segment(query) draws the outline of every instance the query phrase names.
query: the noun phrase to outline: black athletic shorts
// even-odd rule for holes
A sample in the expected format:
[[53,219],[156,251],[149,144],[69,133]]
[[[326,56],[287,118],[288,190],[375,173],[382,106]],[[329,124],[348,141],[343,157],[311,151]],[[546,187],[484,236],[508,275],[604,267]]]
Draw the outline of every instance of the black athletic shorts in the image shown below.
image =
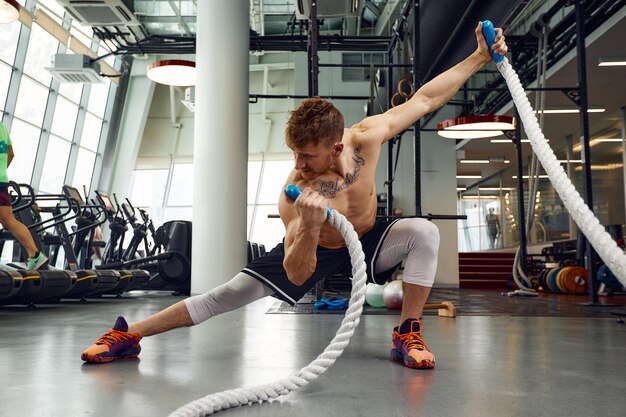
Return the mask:
[[9,183],[0,183],[0,206],[11,206],[11,197],[9,193],[8,187]]
[[[322,279],[336,274],[340,274],[348,276],[352,276],[352,263],[347,248],[329,249],[318,246],[316,253],[317,257],[317,266],[312,276],[302,285],[298,286],[289,281],[286,271],[283,267],[284,251],[283,243],[280,243],[267,254],[255,259],[245,267],[242,271],[265,284],[275,291],[274,297],[278,298],[292,305],[302,298],[314,285]],[[382,220],[376,222],[374,228],[360,238],[365,257],[367,272],[368,282],[375,282],[381,284],[387,281],[400,264],[389,270],[374,275],[374,266],[381,246],[391,226],[396,221]]]

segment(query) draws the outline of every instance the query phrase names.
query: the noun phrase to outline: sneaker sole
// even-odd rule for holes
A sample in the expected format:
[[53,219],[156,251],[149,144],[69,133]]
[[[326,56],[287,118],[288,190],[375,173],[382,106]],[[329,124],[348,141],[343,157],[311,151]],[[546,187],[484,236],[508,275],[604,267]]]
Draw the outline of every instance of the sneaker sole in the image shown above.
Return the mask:
[[47,267],[48,265],[49,260],[46,257],[46,260],[40,264],[36,264],[30,269],[28,270],[38,270],[42,268]]
[[406,366],[410,368],[417,369],[432,369],[436,366],[434,360],[429,360],[425,359],[419,362],[413,358],[409,356],[406,357],[402,354],[396,349],[392,348],[390,352],[390,359],[394,362],[401,363]]
[[81,355],[81,359],[86,362],[91,363],[106,363],[122,359],[132,359],[138,357],[141,351],[134,353],[129,354],[131,355],[115,356],[95,356],[89,357],[88,354],[84,353]]

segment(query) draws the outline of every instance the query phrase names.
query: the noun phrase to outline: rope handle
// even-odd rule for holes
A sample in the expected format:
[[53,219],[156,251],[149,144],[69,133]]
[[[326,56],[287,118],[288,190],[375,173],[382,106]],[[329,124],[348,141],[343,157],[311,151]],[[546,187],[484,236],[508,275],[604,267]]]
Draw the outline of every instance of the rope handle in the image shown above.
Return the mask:
[[504,60],[504,56],[498,54],[494,52],[492,48],[496,34],[495,29],[493,24],[490,20],[486,20],[482,22],[482,32],[486,42],[488,46],[488,49],[495,63],[499,63]]
[[[289,184],[286,188],[286,193],[291,199],[295,201],[300,195],[301,191],[297,186],[293,184]],[[332,214],[332,208],[328,207],[327,210],[327,218],[330,218]]]

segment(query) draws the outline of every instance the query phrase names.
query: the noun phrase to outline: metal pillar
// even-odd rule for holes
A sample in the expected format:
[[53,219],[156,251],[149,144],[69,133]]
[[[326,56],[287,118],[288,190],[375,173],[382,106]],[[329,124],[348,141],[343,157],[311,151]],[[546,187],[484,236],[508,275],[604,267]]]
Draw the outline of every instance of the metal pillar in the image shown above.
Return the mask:
[[[414,0],[409,0],[405,5],[400,17],[400,23],[397,30],[392,35],[388,49],[388,72],[387,86],[388,98],[388,106],[391,107],[391,99],[394,93],[393,89],[394,85],[393,78],[393,67],[397,66],[393,62],[394,58],[393,57],[396,45],[400,40],[400,35],[404,29]],[[401,135],[397,135],[396,137],[388,141],[388,178],[386,183],[387,187],[387,215],[389,216],[393,215],[393,188],[394,172],[393,149],[395,140],[401,137]]]
[[626,208],[626,106],[622,106],[620,110],[621,129],[622,147],[623,172],[623,181],[625,204],[625,210]]
[[[570,134],[568,134],[565,139],[566,139],[566,155],[567,161],[566,170],[568,177],[572,182],[574,178],[574,170],[573,165],[570,161],[574,159],[573,150],[573,136]],[[577,230],[577,226],[571,215],[569,215],[569,235],[571,240],[576,236]]]
[[[421,85],[420,70],[420,4],[419,0],[413,0],[413,47],[413,85],[417,91]],[[414,125],[414,166],[415,188],[415,212],[417,216],[422,215],[421,198],[421,134],[420,129],[421,125],[421,121],[417,120]]]
[[309,97],[317,97],[319,94],[319,68],[318,45],[318,39],[319,33],[317,15],[317,0],[313,0],[311,3],[311,9],[309,23],[309,28],[307,41],[308,70],[309,74],[308,83],[308,89]]
[[[577,60],[578,72],[580,123],[580,139],[582,143],[582,156],[584,179],[584,199],[589,209],[593,211],[592,181],[591,174],[591,162],[589,138],[588,102],[587,89],[586,60],[585,38],[586,36],[584,24],[584,0],[575,0],[576,34]],[[597,293],[598,287],[595,264],[597,256],[589,241],[585,238],[586,267],[589,274],[588,284],[589,288],[590,304],[597,304],[599,300]]]
[[[387,167],[387,203],[386,214],[389,216],[393,215],[393,186],[394,166],[393,155],[394,143],[397,136],[387,142],[388,144]],[[387,72],[387,93],[388,98],[387,103],[389,109],[391,106],[391,99],[393,95],[393,67],[389,66]],[[388,51],[388,63],[393,66],[393,55],[394,51],[391,47]]]

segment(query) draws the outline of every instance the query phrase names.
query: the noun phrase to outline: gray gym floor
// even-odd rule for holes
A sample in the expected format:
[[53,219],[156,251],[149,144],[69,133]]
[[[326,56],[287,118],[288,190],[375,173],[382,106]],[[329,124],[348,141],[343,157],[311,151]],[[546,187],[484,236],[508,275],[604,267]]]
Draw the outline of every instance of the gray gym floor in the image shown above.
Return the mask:
[[[229,416],[437,416],[626,416],[626,325],[619,325],[616,318],[493,316],[460,316],[453,319],[427,315],[424,320],[426,341],[437,356],[436,370],[412,370],[389,361],[390,335],[398,315],[365,315],[345,352],[328,371],[305,388],[268,403],[246,406],[217,413]],[[118,299],[102,299],[25,309],[21,307],[0,307],[0,415],[26,417],[45,416],[136,417],[165,416],[187,402],[221,390],[267,383],[286,377],[315,358],[333,337],[343,316],[332,314],[264,314],[276,302],[269,298],[188,329],[181,329],[143,340],[140,359],[97,365],[82,364],[79,353],[111,326],[119,313],[134,322],[181,299],[167,295],[141,293]]]

